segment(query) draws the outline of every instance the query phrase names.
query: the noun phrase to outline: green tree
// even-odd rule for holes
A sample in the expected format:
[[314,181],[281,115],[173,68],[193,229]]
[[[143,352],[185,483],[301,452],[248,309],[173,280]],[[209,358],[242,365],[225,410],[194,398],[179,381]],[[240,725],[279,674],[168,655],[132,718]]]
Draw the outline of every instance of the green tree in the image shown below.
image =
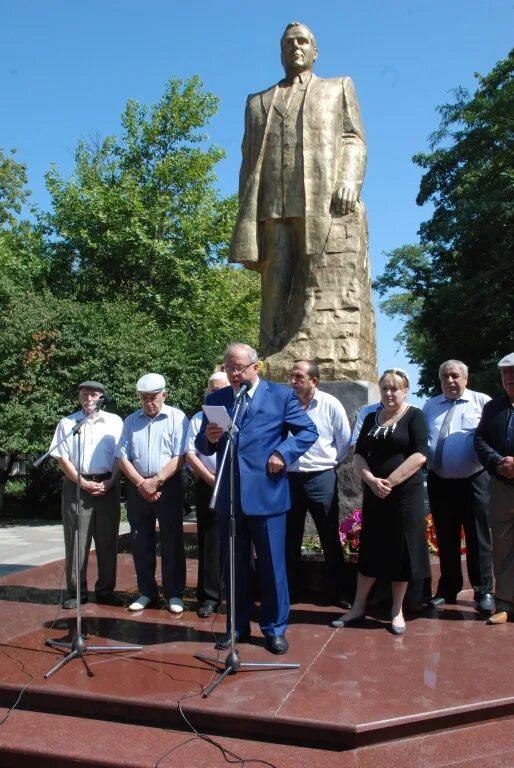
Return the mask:
[[[39,233],[29,222],[19,218],[30,193],[27,187],[26,166],[14,160],[15,150],[7,154],[0,148],[0,304],[2,332],[7,340],[8,350],[15,348],[18,342],[17,336],[10,324],[6,306],[18,291],[26,291],[40,287],[44,281],[45,263],[42,254],[42,241]],[[0,509],[3,497],[3,491],[17,454],[0,446]],[[3,358],[0,364],[0,400],[7,402],[8,396],[4,383]],[[2,441],[5,445],[10,425],[3,425],[2,430],[4,437]]]
[[514,246],[514,50],[486,76],[476,75],[479,86],[473,95],[462,89],[456,90],[454,102],[440,107],[441,125],[432,137],[431,152],[417,154],[413,160],[424,169],[417,201],[420,206],[430,202],[434,207],[433,214],[420,228],[420,246],[406,246],[391,252],[385,271],[374,284],[380,295],[387,297],[382,307],[390,314],[404,317],[405,323],[401,338],[412,360],[420,365],[422,390],[428,394],[437,384],[437,367],[442,360],[452,357],[464,359],[473,371],[473,387],[491,392],[499,390],[496,360],[514,347],[514,274],[511,266]]
[[28,221],[20,218],[23,207],[30,195],[27,185],[26,165],[18,162],[14,159],[15,149],[6,154],[0,147],[0,307],[12,292],[20,288],[27,290],[33,287],[40,286],[45,274],[46,266],[43,257],[43,245],[40,232]]
[[27,182],[26,165],[22,163],[17,162],[14,157],[16,150],[12,149],[7,155],[1,147],[0,150],[0,226],[4,227],[7,223],[11,225],[15,224],[24,204],[30,195],[30,191],[26,188]]
[[206,138],[200,131],[216,111],[219,100],[212,94],[203,92],[198,77],[185,82],[170,80],[160,101],[150,109],[129,100],[121,119],[121,137],[112,136],[94,145],[82,141],[77,148],[74,178],[64,180],[53,166],[47,174],[47,185],[51,195],[53,210],[45,219],[54,269],[52,283],[66,294],[74,292],[79,301],[129,295],[142,308],[169,322],[180,321],[211,264],[224,255],[233,219],[233,204],[221,198],[214,188],[214,165],[225,155],[221,149],[206,145]]

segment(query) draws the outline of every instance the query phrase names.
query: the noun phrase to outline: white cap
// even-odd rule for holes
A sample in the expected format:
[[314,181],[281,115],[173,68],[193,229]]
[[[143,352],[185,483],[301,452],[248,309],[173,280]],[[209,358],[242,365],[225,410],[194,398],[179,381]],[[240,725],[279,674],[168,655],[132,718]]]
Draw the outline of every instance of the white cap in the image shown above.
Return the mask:
[[223,371],[216,371],[209,377],[208,382],[221,381],[227,381],[228,383],[228,378],[227,374]]
[[136,387],[137,392],[144,393],[156,393],[166,389],[165,378],[162,375],[154,373],[148,373],[140,378],[137,382]]
[[501,368],[506,367],[514,367],[514,352],[507,355],[500,360],[497,366]]

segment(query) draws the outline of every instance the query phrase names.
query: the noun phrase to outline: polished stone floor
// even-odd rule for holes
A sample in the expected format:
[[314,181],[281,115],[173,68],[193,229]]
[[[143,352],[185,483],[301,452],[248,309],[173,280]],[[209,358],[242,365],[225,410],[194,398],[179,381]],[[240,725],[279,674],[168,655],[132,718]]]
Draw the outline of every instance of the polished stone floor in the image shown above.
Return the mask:
[[[226,765],[225,759],[210,742],[193,736],[195,730],[211,736],[217,743],[245,759],[258,758],[277,768],[330,765],[369,768],[427,768],[449,766],[491,768],[514,766],[514,624],[491,627],[476,612],[470,590],[461,593],[456,605],[410,616],[405,636],[391,636],[386,615],[372,609],[364,625],[334,631],[328,624],[340,611],[329,605],[302,602],[293,607],[288,635],[290,651],[278,658],[267,653],[257,623],[253,624],[251,641],[238,646],[241,662],[298,662],[299,669],[245,669],[226,677],[208,698],[201,693],[220,674],[208,663],[195,657],[199,653],[218,656],[212,645],[216,634],[224,631],[224,615],[208,620],[197,618],[194,596],[195,561],[189,560],[186,612],[177,619],[163,608],[134,613],[89,602],[82,610],[81,627],[88,647],[142,644],[142,651],[90,652],[73,659],[48,679],[44,676],[63,656],[62,651],[45,646],[46,639],[71,640],[77,627],[76,614],[59,608],[63,574],[62,560],[0,577],[0,713],[0,722],[23,690],[20,703],[0,727],[0,766],[55,766],[82,765],[167,766]],[[128,604],[136,590],[131,556],[119,555],[118,590]],[[91,586],[94,581],[95,559],[90,562]],[[227,652],[218,654],[222,667]]]

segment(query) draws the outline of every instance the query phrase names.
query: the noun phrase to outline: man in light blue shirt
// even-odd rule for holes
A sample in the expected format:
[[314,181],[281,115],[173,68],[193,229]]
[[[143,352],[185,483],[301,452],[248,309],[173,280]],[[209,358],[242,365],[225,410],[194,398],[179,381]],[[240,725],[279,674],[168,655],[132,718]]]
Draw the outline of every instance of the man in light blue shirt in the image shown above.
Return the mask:
[[463,585],[461,562],[461,529],[464,527],[468,575],[479,610],[485,613],[494,613],[492,566],[492,548],[489,521],[489,478],[478,458],[473,444],[475,431],[481,417],[483,407],[491,399],[488,395],[467,389],[468,368],[462,361],[448,360],[441,365],[439,371],[442,393],[427,401],[423,409],[429,432],[429,444],[427,489],[438,542],[441,574],[436,594],[430,604],[435,607],[454,602]]
[[363,424],[366,417],[369,413],[374,413],[383,408],[382,402],[379,402],[368,404],[361,407],[358,412],[355,423],[352,430],[350,445],[352,449],[355,447]]
[[117,452],[120,468],[127,477],[127,515],[131,530],[132,549],[140,596],[129,606],[130,610],[141,610],[158,602],[159,593],[155,577],[156,563],[156,521],[159,522],[163,592],[170,612],[179,616],[184,610],[183,598],[186,577],[183,531],[183,493],[180,470],[183,463],[185,439],[188,427],[188,420],[183,412],[165,404],[166,394],[164,377],[151,372],[139,379],[136,386],[142,407],[126,418]]

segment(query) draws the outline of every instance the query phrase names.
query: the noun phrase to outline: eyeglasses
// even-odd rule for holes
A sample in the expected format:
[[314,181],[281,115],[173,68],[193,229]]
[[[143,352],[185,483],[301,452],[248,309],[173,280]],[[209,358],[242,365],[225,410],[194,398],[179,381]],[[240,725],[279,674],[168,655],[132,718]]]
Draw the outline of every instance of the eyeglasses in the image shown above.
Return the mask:
[[239,375],[243,373],[251,366],[257,364],[253,362],[250,363],[243,367],[239,366],[224,366],[224,371],[228,374],[237,374]]

